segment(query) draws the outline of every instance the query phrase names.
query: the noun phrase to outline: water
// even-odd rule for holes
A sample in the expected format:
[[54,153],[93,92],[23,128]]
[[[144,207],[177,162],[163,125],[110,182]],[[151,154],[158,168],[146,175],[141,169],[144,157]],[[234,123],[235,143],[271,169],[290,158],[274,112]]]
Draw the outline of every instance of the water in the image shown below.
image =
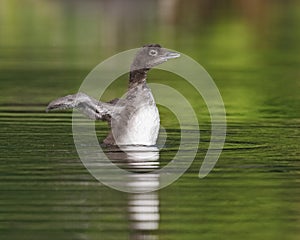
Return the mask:
[[[1,0],[0,5],[0,84],[1,88],[0,105],[0,239],[7,239],[265,239],[299,239],[299,202],[300,198],[299,181],[299,145],[300,129],[299,102],[300,6],[297,1],[228,1],[228,5],[209,1],[193,1],[189,4],[179,0],[174,6],[168,1],[103,1],[15,1]],[[198,179],[198,172],[207,150],[210,137],[209,115],[202,100],[188,84],[172,74],[154,70],[149,75],[149,82],[168,84],[180,90],[198,112],[201,132],[201,140],[195,160],[187,172],[173,184],[161,190],[144,194],[119,192],[101,184],[90,175],[78,157],[73,141],[71,113],[44,113],[45,107],[53,99],[76,91],[85,77],[98,63],[120,51],[136,47],[149,42],[158,42],[167,47],[186,53],[202,64],[213,77],[224,100],[227,114],[227,139],[221,157],[212,172],[204,179]],[[179,123],[168,109],[160,107],[163,128],[161,140],[167,143],[150,167],[164,166],[175,155],[180,139]],[[108,100],[122,95],[126,88],[126,76],[122,76],[106,92],[102,99]],[[158,184],[158,175],[146,180],[136,174],[131,184]],[[105,123],[96,123],[96,129],[99,140],[103,139],[108,131]]]

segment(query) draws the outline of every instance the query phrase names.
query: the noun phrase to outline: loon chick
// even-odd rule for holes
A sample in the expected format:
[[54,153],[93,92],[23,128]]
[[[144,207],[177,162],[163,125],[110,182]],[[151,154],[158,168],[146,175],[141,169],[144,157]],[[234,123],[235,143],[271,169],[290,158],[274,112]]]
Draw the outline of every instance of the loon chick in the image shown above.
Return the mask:
[[111,128],[110,132],[103,142],[105,145],[155,145],[158,135],[160,122],[159,113],[150,89],[146,84],[147,72],[153,67],[173,58],[177,58],[181,55],[175,52],[171,52],[157,44],[148,44],[138,50],[130,68],[129,83],[128,90],[124,99],[114,99],[108,102],[101,102],[83,93],[79,93],[62,97],[51,102],[48,106],[46,111],[74,108],[78,110],[91,119],[107,121]]

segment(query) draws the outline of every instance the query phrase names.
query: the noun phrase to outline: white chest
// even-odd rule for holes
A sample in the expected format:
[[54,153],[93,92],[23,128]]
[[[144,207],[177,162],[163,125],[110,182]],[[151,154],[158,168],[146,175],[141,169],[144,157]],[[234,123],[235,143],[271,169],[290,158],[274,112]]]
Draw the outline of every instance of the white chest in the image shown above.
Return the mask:
[[135,145],[155,145],[158,135],[160,122],[158,110],[156,105],[148,105],[146,106],[142,106],[137,109],[131,116],[128,120],[126,130],[121,132],[116,134],[116,140],[117,144],[122,145],[126,144]]

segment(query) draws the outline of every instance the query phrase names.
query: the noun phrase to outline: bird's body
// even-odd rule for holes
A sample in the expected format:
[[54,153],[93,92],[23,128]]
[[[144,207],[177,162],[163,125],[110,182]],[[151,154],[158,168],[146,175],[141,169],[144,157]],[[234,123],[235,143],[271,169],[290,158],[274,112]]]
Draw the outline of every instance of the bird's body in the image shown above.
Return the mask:
[[[116,145],[155,145],[158,134],[160,122],[159,113],[157,108],[152,94],[150,88],[145,84],[137,86],[129,90],[126,97],[124,102],[118,103],[116,105],[119,110],[118,114],[113,118],[111,120],[111,129]],[[112,144],[112,142],[105,142],[110,141],[110,137],[103,141],[108,144]]]
[[124,99],[115,99],[109,102],[101,102],[88,96],[83,93],[79,93],[63,97],[53,101],[48,105],[47,110],[60,109],[75,108],[93,120],[103,120],[108,122],[111,128],[110,132],[103,142],[108,145],[155,145],[158,135],[160,123],[159,113],[153,96],[150,89],[147,85],[146,81],[147,77],[147,72],[154,66],[166,61],[171,58],[175,58],[181,56],[177,53],[170,52],[156,44],[151,44],[143,47],[137,54],[131,66],[128,90]]

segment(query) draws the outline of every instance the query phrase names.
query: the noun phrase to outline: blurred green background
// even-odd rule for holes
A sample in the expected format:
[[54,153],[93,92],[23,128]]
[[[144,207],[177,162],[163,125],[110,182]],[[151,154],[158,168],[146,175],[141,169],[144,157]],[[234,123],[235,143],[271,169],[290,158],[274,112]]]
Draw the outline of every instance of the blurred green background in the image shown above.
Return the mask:
[[[295,0],[197,0],[0,0],[0,171],[0,239],[7,239],[265,239],[299,239],[300,231],[299,148],[300,128],[300,2]],[[171,186],[156,193],[155,198],[159,200],[159,213],[158,227],[151,231],[135,228],[128,205],[133,196],[110,189],[94,180],[82,165],[73,144],[70,113],[45,114],[44,110],[48,103],[57,97],[76,92],[84,78],[98,63],[121,51],[142,46],[147,43],[159,43],[163,46],[187,54],[203,65],[213,78],[224,100],[227,113],[228,131],[225,148],[217,165],[207,178],[201,180],[196,177],[209,141],[209,117],[202,101],[185,82],[170,74],[154,70],[149,75],[149,82],[170,84],[186,96],[198,112],[202,143],[194,163],[187,173]],[[177,123],[167,110],[160,106],[162,122],[168,133],[168,145],[161,153],[161,162],[167,162],[174,153],[180,139]],[[103,98],[107,100],[121,96],[127,89],[126,75],[110,87]],[[97,128],[100,140],[107,134],[106,124],[98,123]]]

